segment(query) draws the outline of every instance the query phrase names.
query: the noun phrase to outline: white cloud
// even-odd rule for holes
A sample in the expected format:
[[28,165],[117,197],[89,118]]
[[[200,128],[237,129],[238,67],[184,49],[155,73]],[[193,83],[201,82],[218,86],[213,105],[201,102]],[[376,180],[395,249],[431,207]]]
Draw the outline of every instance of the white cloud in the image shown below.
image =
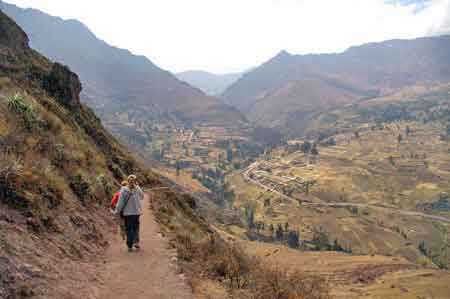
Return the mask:
[[80,0],[76,1],[62,0],[6,0],[19,6],[38,8],[48,13],[66,18],[77,18],[93,30],[95,34],[109,43],[145,55],[161,67],[174,71],[193,69],[202,69],[217,72],[222,72],[246,68],[260,64],[282,49],[301,54],[307,53],[340,52],[353,45],[395,38],[413,38],[431,34],[440,34],[449,32],[449,23],[450,0],[429,0],[426,5],[412,3],[408,5],[389,4],[382,0],[191,0],[131,0],[125,1]]

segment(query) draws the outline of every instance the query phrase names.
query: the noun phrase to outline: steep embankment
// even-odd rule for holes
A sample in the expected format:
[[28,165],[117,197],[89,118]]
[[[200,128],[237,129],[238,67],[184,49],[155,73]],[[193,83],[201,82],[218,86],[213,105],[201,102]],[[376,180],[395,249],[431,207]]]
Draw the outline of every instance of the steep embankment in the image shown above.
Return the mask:
[[41,298],[87,298],[85,284],[96,277],[96,269],[89,264],[108,243],[108,229],[112,225],[107,210],[107,202],[117,185],[117,181],[129,172],[137,172],[144,184],[157,184],[157,177],[151,173],[143,170],[127,151],[106,132],[92,111],[80,103],[81,85],[77,76],[66,67],[52,62],[28,47],[28,36],[8,17],[0,11],[0,298],[22,298],[34,296]]

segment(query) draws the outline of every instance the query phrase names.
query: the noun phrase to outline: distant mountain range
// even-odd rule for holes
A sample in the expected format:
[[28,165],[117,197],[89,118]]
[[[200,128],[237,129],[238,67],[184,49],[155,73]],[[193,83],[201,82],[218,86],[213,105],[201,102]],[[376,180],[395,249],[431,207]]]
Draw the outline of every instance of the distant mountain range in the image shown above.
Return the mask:
[[223,101],[240,109],[250,120],[262,125],[297,132],[301,131],[303,126],[314,113],[331,108],[354,103],[364,99],[390,94],[401,88],[418,84],[426,84],[430,85],[450,81],[450,36],[439,36],[405,40],[392,40],[379,43],[371,43],[351,48],[340,54],[304,55],[292,55],[284,50],[267,62],[244,75],[223,93]]
[[82,100],[94,109],[107,124],[122,125],[117,121],[118,115],[128,115],[127,122],[137,123],[143,121],[174,121],[184,123],[206,122],[207,123],[225,125],[245,122],[245,117],[236,109],[222,103],[216,98],[208,96],[203,92],[179,80],[172,74],[161,69],[145,57],[134,55],[127,50],[121,49],[111,46],[99,39],[83,24],[75,20],[64,20],[58,17],[54,17],[34,9],[24,9],[0,1],[0,9],[12,18],[25,30],[29,37],[31,47],[44,54],[52,60],[62,62],[79,74],[83,87]]
[[186,71],[175,74],[179,80],[184,81],[200,89],[210,96],[218,96],[223,93],[226,89],[240,78],[242,77],[243,73],[214,74],[204,71]]
[[[243,123],[248,119],[257,125],[277,129],[291,133],[301,133],[306,123],[316,114],[326,110],[359,102],[364,99],[388,95],[403,88],[420,84],[431,85],[450,82],[450,36],[429,37],[410,40],[394,40],[353,47],[342,53],[336,54],[294,55],[283,51],[262,65],[242,74],[215,75],[199,71],[192,71],[174,75],[161,69],[145,57],[133,55],[129,51],[113,47],[100,40],[81,22],[50,16],[35,9],[23,9],[0,1],[0,9],[13,18],[27,32],[32,47],[54,60],[63,62],[80,75],[83,86],[82,100],[94,109],[112,132],[128,135],[143,131],[147,128],[162,122],[177,123],[188,125],[195,123],[206,123],[211,125],[232,126]],[[220,100],[204,93],[220,95]]]

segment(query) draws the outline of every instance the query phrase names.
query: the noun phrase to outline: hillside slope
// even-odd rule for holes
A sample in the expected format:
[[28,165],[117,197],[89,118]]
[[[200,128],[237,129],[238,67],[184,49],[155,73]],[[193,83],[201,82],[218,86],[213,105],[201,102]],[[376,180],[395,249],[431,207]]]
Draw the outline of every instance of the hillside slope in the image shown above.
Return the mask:
[[245,75],[223,93],[224,102],[235,106],[245,113],[251,120],[261,124],[282,128],[286,126],[297,131],[301,129],[298,121],[305,118],[318,111],[355,102],[362,99],[391,93],[403,87],[415,85],[419,83],[430,84],[436,84],[450,81],[450,66],[449,62],[450,36],[421,38],[413,40],[394,40],[378,43],[373,43],[351,48],[340,54],[306,55],[292,55],[284,51],[280,52],[277,56]]
[[236,122],[245,121],[242,115],[235,109],[223,104],[215,98],[207,96],[202,92],[179,80],[167,71],[162,70],[145,57],[134,55],[126,50],[113,47],[98,38],[83,24],[75,20],[64,20],[33,9],[22,9],[12,5],[0,2],[0,8],[17,22],[29,34],[31,47],[55,61],[61,61],[79,74],[84,87],[83,98],[89,106],[93,108],[103,121],[114,119],[117,112],[133,114],[135,118],[133,122],[143,121],[142,115],[146,115],[146,119],[155,119],[155,121],[170,121],[174,119],[183,122],[207,122],[223,124],[231,124]]
[[27,35],[7,16],[0,11],[0,298],[24,298],[34,296],[38,298],[87,298],[84,284],[95,277],[95,267],[88,264],[108,243],[108,230],[111,225],[107,205],[112,192],[117,188],[117,182],[128,173],[136,172],[144,184],[158,184],[157,176],[143,170],[133,158],[102,126],[99,120],[90,109],[80,103],[81,85],[77,76],[66,67],[52,62],[29,48]]
[[[269,282],[258,264],[246,257],[244,253],[220,238],[197,212],[197,202],[190,195],[181,193],[176,185],[144,169],[102,126],[100,121],[89,108],[80,103],[81,84],[77,75],[61,64],[51,62],[28,46],[28,36],[10,18],[0,11],[0,298],[12,299],[21,298],[98,298],[100,290],[105,287],[104,278],[109,278],[103,271],[117,268],[117,259],[122,253],[116,240],[109,248],[109,254],[105,255],[105,248],[111,244],[111,230],[116,226],[108,212],[109,201],[119,182],[126,174],[136,173],[141,184],[149,189],[155,223],[148,224],[145,214],[143,223],[148,225],[142,233],[144,249],[135,255],[128,256],[121,265],[128,269],[141,256],[144,260],[140,277],[142,287],[152,292],[146,294],[162,293],[169,298],[179,298],[181,293],[190,298],[189,286],[179,278],[167,259],[176,257],[168,247],[176,248],[179,258],[177,265],[182,267],[191,286],[211,299],[218,289],[223,295],[218,298],[261,298]],[[283,285],[281,291],[296,297],[310,282],[294,281],[283,272],[273,272]],[[327,289],[322,287],[306,298],[326,299]],[[170,241],[158,239],[157,230],[170,237]],[[167,283],[184,289],[166,291]],[[130,281],[123,286],[131,289],[136,281]],[[143,280],[154,277],[155,281],[147,285]],[[153,266],[151,258],[160,257]],[[120,298],[120,294],[114,293],[110,298]],[[240,283],[243,276],[248,283]],[[154,253],[150,259],[146,259],[149,253]],[[151,276],[144,272],[155,271]]]
[[215,74],[203,71],[186,71],[175,74],[178,79],[198,88],[205,92],[207,94],[213,96],[218,96],[223,93],[226,89],[239,79],[244,73]]

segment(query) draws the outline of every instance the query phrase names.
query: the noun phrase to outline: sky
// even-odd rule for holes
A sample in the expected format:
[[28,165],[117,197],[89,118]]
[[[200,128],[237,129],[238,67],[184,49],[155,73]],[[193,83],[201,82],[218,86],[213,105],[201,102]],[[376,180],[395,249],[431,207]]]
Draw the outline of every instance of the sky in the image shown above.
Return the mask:
[[157,65],[172,72],[191,70],[202,70],[218,73],[241,71],[259,65],[283,50],[296,54],[341,52],[351,46],[397,38],[409,38],[450,33],[450,0],[144,0],[113,1],[109,0],[5,0],[21,7],[31,7],[65,19],[76,19],[84,23],[101,39],[114,46],[127,49],[136,54],[145,55]]

